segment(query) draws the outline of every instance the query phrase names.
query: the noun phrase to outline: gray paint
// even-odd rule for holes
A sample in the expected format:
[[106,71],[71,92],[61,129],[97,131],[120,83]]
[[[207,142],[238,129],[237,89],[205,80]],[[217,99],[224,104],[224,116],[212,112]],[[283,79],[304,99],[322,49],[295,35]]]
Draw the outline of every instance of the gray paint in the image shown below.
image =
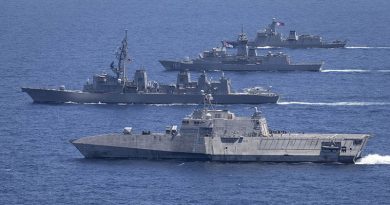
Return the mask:
[[168,127],[165,133],[137,134],[110,134],[86,137],[71,141],[74,146],[87,158],[125,158],[158,159],[200,160],[217,161],[226,161],[233,162],[240,161],[249,162],[253,161],[276,162],[335,162],[352,163],[361,156],[361,152],[370,136],[366,134],[325,134],[317,133],[303,134],[269,130],[266,120],[257,110],[251,117],[237,117],[232,113],[226,110],[206,110],[197,110],[189,117],[183,118],[181,129],[177,131]]
[[256,49],[253,47],[248,47],[248,40],[245,33],[241,32],[239,35],[236,43],[237,53],[234,55],[228,53],[226,49],[226,45],[224,41],[221,47],[213,48],[212,50],[203,52],[198,58],[191,59],[175,60],[160,60],[159,62],[168,70],[191,70],[196,71],[213,70],[236,71],[313,71],[319,71],[324,63],[302,64],[295,64],[291,63],[290,57],[282,53],[272,53],[270,52],[264,56],[257,55]]
[[[174,103],[183,104],[195,104],[203,103],[204,99],[204,95],[200,94],[178,94],[156,93],[92,93],[80,91],[51,89],[29,88],[22,88],[22,91],[28,93],[35,103],[62,103],[66,102],[89,103],[123,103],[146,104],[170,104]],[[220,95],[214,95],[214,100],[211,102],[218,104],[251,104],[272,103],[276,103],[280,99],[278,95],[270,93],[258,94],[236,93],[230,93],[232,94]]]
[[198,81],[191,81],[190,73],[186,70],[183,70],[178,73],[176,84],[161,84],[155,81],[149,81],[145,70],[141,69],[135,71],[133,80],[129,80],[126,76],[126,63],[129,59],[127,52],[127,32],[118,51],[117,56],[117,63],[111,62],[111,69],[115,75],[104,73],[93,76],[93,81],[85,84],[82,91],[76,90],[66,90],[64,85],[57,89],[23,87],[22,91],[28,93],[34,102],[43,103],[62,103],[66,102],[87,103],[127,103],[150,104],[189,103],[202,103],[204,99],[205,94],[211,94],[215,96],[212,102],[219,104],[250,104],[275,103],[280,99],[278,95],[268,90],[255,88],[250,89],[250,92],[240,93],[233,91],[231,80],[222,75],[218,81],[212,81],[207,77],[206,73],[201,74]]
[[[248,45],[256,47],[263,47],[267,46],[274,47],[300,48],[342,48],[346,46],[346,41],[337,40],[330,42],[326,42],[322,40],[322,37],[313,35],[297,35],[296,31],[290,31],[289,35],[286,39],[281,34],[276,31],[276,27],[281,23],[274,18],[272,22],[263,30],[257,32],[254,40],[248,42]],[[234,41],[228,43],[234,45],[232,46],[237,46],[238,42]]]

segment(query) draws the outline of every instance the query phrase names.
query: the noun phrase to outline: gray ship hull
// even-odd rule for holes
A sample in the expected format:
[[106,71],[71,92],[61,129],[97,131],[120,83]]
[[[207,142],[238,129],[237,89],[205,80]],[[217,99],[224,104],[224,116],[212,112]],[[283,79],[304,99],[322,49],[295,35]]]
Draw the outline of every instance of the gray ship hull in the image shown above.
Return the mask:
[[[138,104],[170,104],[174,103],[183,104],[201,104],[204,100],[204,95],[198,94],[174,94],[152,93],[145,93],[141,94],[137,93],[93,93],[70,90],[47,89],[33,88],[22,88],[22,91],[27,93],[32,98],[35,103],[63,103],[67,102],[84,103],[115,103]],[[235,94],[223,95],[213,95],[213,103],[220,104],[251,104],[274,103],[278,102],[279,96],[277,95],[270,95],[266,94],[262,95],[251,95],[243,93],[233,93]]]
[[218,70],[229,71],[320,71],[323,64],[322,63],[316,64],[271,64],[267,65],[263,64],[225,64],[214,62],[206,62],[206,61],[199,63],[186,62],[176,61],[164,60],[160,60],[160,62],[166,70],[179,70],[202,71]]
[[[336,162],[345,163],[354,163],[361,155],[362,150],[367,142],[368,135],[348,134],[333,135],[321,134],[296,134],[284,136],[282,135],[269,138],[259,137],[244,137],[235,141],[230,140],[226,141],[217,137],[207,137],[200,139],[195,137],[162,135],[163,134],[149,135],[136,135],[111,134],[84,138],[70,141],[81,153],[86,158],[119,158],[142,159],[163,160],[168,159],[198,161],[239,162],[305,162],[332,163]],[[333,141],[338,141],[344,150],[329,149],[323,144]],[[355,140],[359,140],[359,143],[355,143]]]
[[112,159],[132,159],[155,160],[171,160],[194,161],[205,161],[228,162],[286,162],[295,163],[304,162],[327,163],[331,162],[336,163],[353,163],[362,156],[339,156],[333,159],[326,159],[322,156],[316,154],[310,155],[235,155],[215,155],[196,153],[174,152],[155,150],[136,149],[132,148],[114,147],[90,145],[80,145],[74,144],[78,150],[82,153],[85,158],[90,159],[105,159],[103,158]]

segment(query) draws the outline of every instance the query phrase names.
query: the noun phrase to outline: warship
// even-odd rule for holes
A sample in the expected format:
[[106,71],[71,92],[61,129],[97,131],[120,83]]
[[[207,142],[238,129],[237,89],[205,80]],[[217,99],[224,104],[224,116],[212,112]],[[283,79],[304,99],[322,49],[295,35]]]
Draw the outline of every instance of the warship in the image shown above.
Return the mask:
[[267,122],[261,112],[256,109],[251,117],[239,117],[227,110],[219,110],[205,108],[195,110],[191,115],[184,118],[179,130],[177,125],[167,126],[164,133],[155,133],[148,130],[138,134],[134,133],[131,127],[125,127],[122,133],[116,133],[85,137],[70,141],[80,152],[86,158],[123,158],[160,160],[167,159],[205,161],[238,162],[288,162],[353,163],[361,157],[361,153],[369,138],[369,134],[332,134],[310,133],[294,133],[272,130],[268,127]]
[[155,81],[148,81],[147,74],[144,69],[135,70],[134,80],[128,80],[126,76],[126,64],[129,60],[127,49],[127,31],[117,54],[117,66],[113,61],[111,64],[111,70],[117,75],[111,75],[104,73],[93,76],[93,82],[87,81],[82,90],[67,90],[64,85],[54,89],[48,88],[39,88],[23,87],[22,91],[27,93],[36,103],[63,103],[67,102],[80,103],[123,103],[146,104],[169,104],[176,103],[183,104],[202,103],[205,94],[211,94],[215,95],[213,103],[222,104],[245,104],[276,103],[280,97],[268,89],[257,87],[250,88],[242,92],[234,92],[231,85],[231,80],[222,75],[219,81],[211,81],[204,72],[199,76],[198,81],[191,81],[190,73],[185,70],[179,72],[176,84],[160,84]]
[[292,64],[289,56],[281,52],[275,53],[268,52],[268,54],[263,56],[257,54],[256,47],[248,46],[248,39],[245,33],[242,31],[238,36],[236,48],[237,48],[237,54],[231,54],[227,52],[227,45],[225,41],[222,42],[222,46],[214,48],[209,51],[205,51],[196,58],[193,59],[187,58],[180,60],[161,60],[159,61],[166,70],[190,70],[195,71],[212,70],[235,71],[320,71],[324,62],[311,64]]
[[[280,26],[284,26],[284,23],[276,20],[277,19],[273,18],[272,22],[263,30],[257,32],[256,36],[254,40],[248,42],[248,45],[256,47],[276,47],[299,48],[344,48],[347,42],[345,41],[336,40],[331,42],[327,42],[323,41],[322,37],[315,35],[298,35],[296,31],[292,30],[289,32],[289,36],[285,39],[281,34],[276,31],[276,27]],[[227,41],[227,43],[233,47],[236,47],[239,43],[235,41]]]

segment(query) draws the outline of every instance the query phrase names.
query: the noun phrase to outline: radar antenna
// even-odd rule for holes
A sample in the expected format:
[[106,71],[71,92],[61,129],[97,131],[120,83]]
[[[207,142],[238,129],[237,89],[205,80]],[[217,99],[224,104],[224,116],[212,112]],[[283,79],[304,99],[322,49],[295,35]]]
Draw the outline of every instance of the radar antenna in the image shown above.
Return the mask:
[[255,111],[252,116],[252,118],[256,118],[254,119],[258,118],[261,118],[261,111],[257,108],[259,107],[253,107]]
[[128,31],[126,28],[125,32],[125,36],[121,43],[121,46],[120,46],[115,54],[118,61],[117,66],[115,66],[115,62],[113,61],[110,66],[112,71],[115,73],[117,78],[120,79],[123,84],[125,84],[126,80],[126,61],[131,62],[131,60],[128,55],[128,51],[127,32]]
[[212,95],[210,94],[205,94],[204,97],[204,108],[202,109],[206,110],[211,109],[209,110],[214,110],[213,106],[212,105],[212,101],[214,100]]
[[245,33],[244,32],[244,26],[245,25],[241,24],[241,34],[240,32],[238,40],[241,41],[247,41],[247,38]]

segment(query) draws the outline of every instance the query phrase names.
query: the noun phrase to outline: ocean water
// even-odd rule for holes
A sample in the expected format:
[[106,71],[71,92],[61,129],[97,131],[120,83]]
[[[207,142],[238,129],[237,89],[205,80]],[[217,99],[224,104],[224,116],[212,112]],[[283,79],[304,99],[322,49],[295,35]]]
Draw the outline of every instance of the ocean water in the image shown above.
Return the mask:
[[[0,204],[311,204],[316,203],[335,204],[387,204],[390,196],[390,29],[390,2],[386,0],[360,1],[248,1],[184,1],[174,0],[158,1],[54,0],[50,1],[0,0]],[[298,163],[233,163],[121,160],[87,160],[70,144],[68,140],[90,135],[121,131],[124,126],[132,126],[136,132],[145,129],[159,131],[169,124],[178,123],[197,106],[193,105],[132,105],[74,104],[54,105],[34,104],[30,98],[19,89],[23,86],[53,86],[64,85],[68,88],[80,89],[87,78],[103,70],[108,71],[115,50],[123,37],[124,29],[129,29],[129,51],[134,60],[129,73],[140,67],[146,68],[151,79],[167,83],[175,81],[176,73],[166,72],[157,60],[197,56],[199,52],[218,45],[221,39],[234,39],[243,25],[250,38],[271,21],[274,16],[287,24],[279,30],[286,34],[291,29],[304,33],[323,35],[326,40],[348,39],[348,47],[343,49],[271,49],[276,52],[282,51],[290,55],[294,62],[325,62],[323,72],[244,72],[240,73],[226,72],[226,76],[232,79],[234,88],[238,90],[257,85],[269,87],[282,96],[280,103],[260,106],[272,128],[293,131],[347,133],[369,133],[373,135],[364,151],[364,158],[355,165]],[[219,106],[230,109],[240,115],[249,115],[254,111],[250,105]],[[214,72],[212,76],[217,79],[222,73]],[[258,53],[266,53],[267,49],[260,49]]]

